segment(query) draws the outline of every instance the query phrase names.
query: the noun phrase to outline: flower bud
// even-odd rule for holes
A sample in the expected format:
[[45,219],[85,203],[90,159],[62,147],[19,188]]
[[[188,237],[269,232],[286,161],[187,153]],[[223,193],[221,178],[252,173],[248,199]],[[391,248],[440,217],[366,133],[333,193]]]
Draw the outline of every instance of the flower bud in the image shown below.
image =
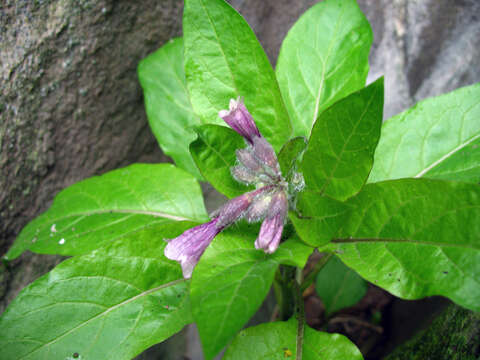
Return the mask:
[[258,176],[248,169],[241,165],[238,165],[238,166],[231,168],[231,173],[234,178],[239,182],[241,182],[247,185],[255,183],[259,181],[259,180]]
[[218,212],[218,218],[217,227],[225,227],[230,225],[244,216],[246,211],[256,196],[269,189],[269,187],[267,186],[254,191],[248,192],[227,202]]
[[266,165],[271,169],[272,169],[275,175],[280,175],[280,171],[278,161],[275,152],[272,147],[265,138],[261,137],[257,137],[253,139],[253,152],[255,157],[262,163]]
[[253,154],[252,149],[253,148],[249,147],[245,149],[240,149],[236,151],[236,156],[239,162],[243,165],[248,169],[254,172],[258,172],[263,171],[262,166],[258,161]]
[[268,191],[257,196],[253,201],[248,210],[246,214],[246,220],[249,222],[256,222],[262,219],[264,219],[267,214],[272,198],[272,194]]

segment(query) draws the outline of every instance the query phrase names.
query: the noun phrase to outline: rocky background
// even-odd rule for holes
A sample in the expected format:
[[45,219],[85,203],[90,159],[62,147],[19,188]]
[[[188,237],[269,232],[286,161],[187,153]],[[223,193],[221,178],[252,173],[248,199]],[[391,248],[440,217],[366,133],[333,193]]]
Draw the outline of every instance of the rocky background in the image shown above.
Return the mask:
[[[140,59],[159,47],[171,37],[181,34],[182,2],[177,0],[1,0],[0,8],[0,255],[4,254],[24,225],[47,208],[56,194],[65,187],[84,178],[136,162],[159,162],[168,160],[160,151],[148,127],[143,106],[142,93],[136,74],[136,67]],[[386,93],[385,116],[389,117],[425,98],[480,81],[480,0],[358,0],[371,23],[375,36],[371,60],[370,81],[385,74]],[[273,64],[285,34],[301,13],[318,1],[310,0],[230,0],[231,4],[243,14],[258,36]],[[58,257],[26,254],[14,262],[0,265],[0,313],[23,287],[47,271],[60,261]],[[194,336],[186,335],[169,340],[166,345],[141,356],[142,359],[181,359],[185,343],[190,344],[186,354],[193,359],[199,358]],[[478,317],[452,308],[444,315],[446,322],[465,317],[473,324],[462,338],[472,355],[480,350],[466,338],[478,339],[480,334]],[[445,351],[439,351],[434,359],[454,359]],[[174,356],[161,356],[165,349],[178,349]],[[450,346],[450,340],[442,339],[442,345]],[[429,341],[428,336],[420,336],[418,341]],[[410,346],[408,351],[417,351],[418,347]]]

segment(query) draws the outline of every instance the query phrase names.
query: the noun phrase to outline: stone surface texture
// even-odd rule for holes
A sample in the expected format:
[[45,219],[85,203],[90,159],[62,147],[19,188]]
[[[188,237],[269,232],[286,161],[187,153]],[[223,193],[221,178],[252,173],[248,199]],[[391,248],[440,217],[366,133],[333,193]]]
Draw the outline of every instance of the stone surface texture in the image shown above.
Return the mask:
[[[169,160],[159,150],[146,121],[141,91],[136,75],[136,67],[140,59],[156,49],[170,38],[181,34],[181,15],[183,2],[178,0],[145,0],[139,1],[117,0],[3,0],[0,5],[0,255],[4,254],[24,225],[47,208],[58,191],[81,179],[135,162],[156,162]],[[369,82],[384,74],[386,87],[385,117],[390,117],[426,97],[437,95],[480,80],[480,0],[357,0],[373,26],[375,40],[371,56],[371,70]],[[273,64],[283,38],[298,16],[318,1],[310,0],[230,0],[231,4],[243,14],[258,36]],[[20,289],[60,261],[58,257],[28,254],[2,267],[0,274],[0,313]],[[159,352],[151,351],[152,356],[142,355],[142,359],[161,358]],[[202,358],[191,349],[188,354],[193,360]]]

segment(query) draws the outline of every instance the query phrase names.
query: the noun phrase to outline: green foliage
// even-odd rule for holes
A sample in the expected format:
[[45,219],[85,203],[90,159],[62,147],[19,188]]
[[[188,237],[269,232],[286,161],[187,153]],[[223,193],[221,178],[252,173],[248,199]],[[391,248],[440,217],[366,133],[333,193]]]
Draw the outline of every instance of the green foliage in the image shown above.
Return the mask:
[[207,217],[200,188],[197,182],[191,175],[169,164],[136,164],[125,168],[112,171],[101,176],[93,177],[72,185],[58,194],[49,210],[28,224],[22,231],[6,255],[7,259],[14,259],[27,249],[38,253],[70,255],[80,255],[101,247],[125,235],[134,233],[146,227],[186,220],[200,222],[205,221]]
[[355,208],[348,221],[339,232],[339,237],[327,248],[335,251],[344,263],[355,270],[364,278],[397,296],[407,299],[416,299],[432,295],[442,295],[448,297],[460,305],[476,311],[480,311],[480,288],[479,284],[480,272],[480,189],[478,185],[423,179],[403,179],[367,185],[358,195],[348,201]]
[[244,97],[245,103],[253,116],[262,134],[273,146],[277,151],[292,134],[292,128],[287,111],[283,102],[275,75],[266,55],[252,30],[242,17],[224,0],[185,0],[183,31],[185,39],[185,69],[188,87],[193,107],[201,120],[210,123],[223,124],[218,115],[219,110],[228,108],[228,100],[240,96]]
[[292,27],[283,42],[278,59],[276,73],[283,97],[294,126],[294,136],[309,136],[312,126],[320,114],[337,101],[351,93],[364,87],[369,68],[368,61],[368,56],[373,37],[369,23],[359,8],[355,0],[328,0],[319,3],[310,8]]
[[190,288],[193,315],[198,328],[203,347],[205,357],[210,360],[223,348],[248,321],[259,308],[270,289],[276,271],[280,263],[294,264],[303,267],[312,249],[301,245],[296,239],[285,242],[273,255],[268,255],[254,248],[253,244],[259,228],[245,225],[233,230],[228,230],[217,236],[205,252],[194,271]]
[[297,212],[291,211],[289,216],[299,236],[305,243],[315,247],[321,246],[329,242],[349,215],[350,208],[344,203],[328,197],[322,196],[310,191],[303,191],[297,198]]
[[360,277],[356,272],[346,266],[335,255],[328,260],[326,265],[320,271],[316,279],[315,288],[325,307],[326,315],[328,316],[340,309],[354,305],[366,295],[367,287],[367,282]]
[[177,38],[170,41],[158,50],[141,61],[138,67],[138,76],[143,89],[146,111],[151,129],[163,151],[174,159],[177,166],[186,170],[200,179],[200,174],[190,155],[188,146],[196,137],[191,126],[200,125],[200,120],[194,113],[190,101],[187,89],[183,64],[183,38]]
[[287,181],[290,181],[293,174],[291,173],[297,169],[297,163],[298,159],[303,153],[307,145],[305,137],[297,137],[292,139],[284,145],[278,155],[278,159],[283,176],[285,177]]
[[[276,322],[264,324],[242,330],[237,336],[228,349],[225,355],[225,360],[264,359],[274,360],[295,359],[297,351],[296,343],[297,335],[297,323],[294,318],[286,322]],[[316,331],[306,326],[303,342],[302,360],[315,360],[319,359],[326,360],[362,360],[363,358],[359,350],[344,336],[337,334],[331,334]]]
[[204,125],[196,129],[198,136],[197,140],[190,145],[190,151],[196,163],[202,174],[216,190],[228,197],[233,197],[238,196],[250,189],[250,188],[234,180],[230,172],[230,168],[236,163],[235,150],[245,147],[245,143],[242,137],[234,131],[226,127],[215,125]]
[[[150,125],[161,147],[183,170],[169,164],[153,165],[137,164],[77,183],[59,193],[49,210],[28,224],[4,258],[13,260],[25,251],[73,256],[23,290],[0,318],[0,345],[5,359],[71,359],[76,352],[83,359],[130,359],[148,347],[171,336],[189,322],[196,321],[206,359],[211,359],[234,338],[225,359],[282,359],[299,357],[302,343],[303,359],[363,359],[357,348],[342,336],[314,331],[304,324],[300,289],[308,287],[315,278],[315,271],[301,283],[302,270],[314,248],[337,254],[318,274],[316,287],[330,314],[359,300],[365,292],[367,280],[402,298],[411,299],[440,294],[467,308],[480,312],[480,186],[480,84],[425,101],[382,124],[383,102],[383,78],[364,88],[368,67],[368,53],[372,40],[371,28],[354,0],[325,0],[309,9],[291,29],[281,49],[276,74],[247,22],[223,0],[185,0],[183,38],[173,40],[141,62],[138,71]],[[278,174],[276,161],[261,140],[249,155],[251,163],[241,171],[263,171],[258,186],[268,184],[286,198],[271,206],[268,196],[244,197],[229,204],[231,213],[241,217],[253,202],[257,213],[268,218],[262,227],[262,241],[283,229],[283,241],[273,255],[254,249],[260,226],[243,223],[224,230],[215,213],[205,226],[194,226],[208,220],[197,179],[205,179],[227,197],[236,197],[252,189],[234,181],[229,171],[236,161],[235,151],[247,144],[218,117],[218,112],[229,107],[229,100],[242,95],[261,132],[277,152],[283,178]],[[281,320],[295,313],[291,321],[269,323],[240,331],[261,305],[274,280]],[[183,279],[179,264],[166,259],[164,239],[178,238],[167,248],[183,263],[196,264],[191,281]],[[288,195],[290,225],[280,222]],[[436,178],[393,180],[408,177]],[[222,231],[208,247],[214,234]]]
[[301,170],[305,178],[307,189],[332,197],[339,200],[343,200],[357,193],[365,183],[372,167],[375,148],[378,142],[383,114],[383,77],[367,87],[342,99],[320,114],[313,128],[301,166]]
[[382,128],[381,138],[376,151],[374,166],[369,178],[369,182],[376,182],[384,180],[408,177],[425,177],[449,180],[467,181],[476,183],[480,182],[480,83],[471,86],[465,87],[444,95],[422,101],[413,107],[385,122]]
[[75,352],[83,359],[103,359],[128,360],[150,346],[171,336],[191,321],[186,281],[182,277],[180,267],[163,256],[164,237],[173,237],[191,225],[185,223],[167,231],[164,226],[155,225],[106,246],[89,254],[66,260],[49,273],[40,278],[23,290],[5,312],[0,320],[0,345],[2,349],[2,360],[26,359],[70,359]]

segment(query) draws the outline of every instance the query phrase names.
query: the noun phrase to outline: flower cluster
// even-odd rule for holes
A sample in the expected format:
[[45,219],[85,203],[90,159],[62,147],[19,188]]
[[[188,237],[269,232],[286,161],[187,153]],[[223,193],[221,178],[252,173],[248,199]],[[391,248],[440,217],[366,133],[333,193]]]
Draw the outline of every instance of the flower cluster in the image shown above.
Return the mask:
[[227,227],[240,219],[244,218],[249,222],[263,221],[255,245],[256,249],[260,249],[267,253],[273,253],[277,248],[280,242],[288,206],[287,191],[287,184],[282,176],[276,155],[272,147],[266,139],[262,137],[251,115],[246,108],[242,100],[231,99],[229,109],[220,111],[219,115],[230,127],[243,136],[247,144],[247,148],[236,150],[237,164],[231,170],[233,177],[238,181],[248,185],[255,185],[255,190],[244,194],[229,201],[211,215],[211,221],[188,230],[179,236],[169,241],[164,252],[166,257],[180,262],[185,279],[191,277],[193,269],[206,248],[217,234]]

